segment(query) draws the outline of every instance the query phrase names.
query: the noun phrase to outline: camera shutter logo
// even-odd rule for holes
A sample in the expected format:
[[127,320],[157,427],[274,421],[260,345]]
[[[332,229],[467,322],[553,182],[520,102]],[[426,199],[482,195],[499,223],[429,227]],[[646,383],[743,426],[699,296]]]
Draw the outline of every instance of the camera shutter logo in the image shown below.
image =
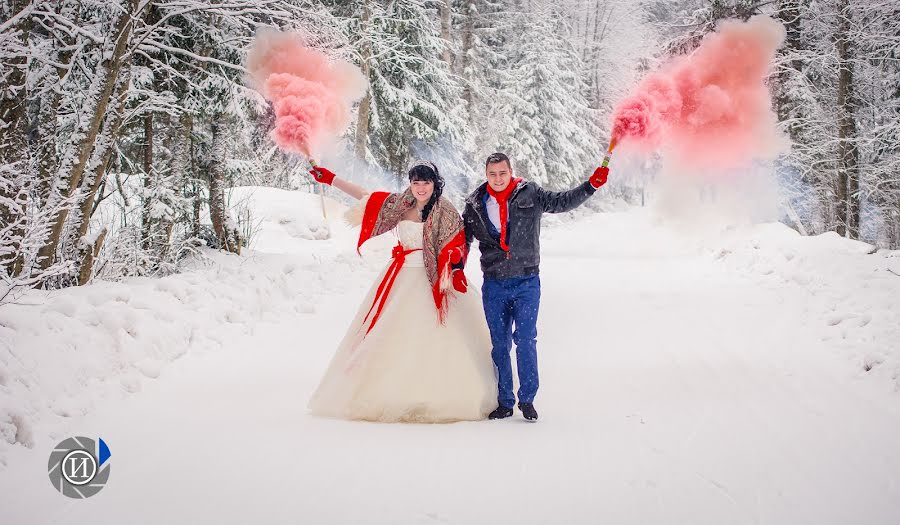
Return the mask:
[[81,436],[66,438],[56,446],[52,452],[48,464],[48,472],[51,483],[60,493],[71,498],[82,499],[92,496],[100,491],[107,483],[110,473],[110,452],[105,442],[101,439],[96,440]]

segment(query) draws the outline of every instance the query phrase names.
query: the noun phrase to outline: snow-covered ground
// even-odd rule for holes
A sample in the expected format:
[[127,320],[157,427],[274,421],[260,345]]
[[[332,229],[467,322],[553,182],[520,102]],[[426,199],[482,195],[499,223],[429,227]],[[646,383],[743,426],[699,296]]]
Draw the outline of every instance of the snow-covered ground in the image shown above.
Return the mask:
[[[826,235],[806,239],[777,223],[690,235],[641,209],[548,221],[543,240],[539,349],[542,388],[536,402],[542,420],[528,425],[521,419],[440,425],[391,425],[316,419],[306,414],[306,403],[352,315],[385,259],[390,238],[356,256],[354,232],[339,222],[340,205],[329,205],[329,239],[318,217],[318,196],[247,188],[250,209],[260,222],[252,253],[241,257],[210,253],[211,262],[165,279],[137,279],[25,297],[29,305],[0,306],[0,523],[316,523],[660,523],[897,524],[900,515],[900,252],[871,252],[870,246]],[[104,438],[113,453],[110,483],[97,495],[81,502],[63,497],[50,485],[45,468],[52,446],[70,434]],[[477,286],[481,279],[474,263],[466,273]]]

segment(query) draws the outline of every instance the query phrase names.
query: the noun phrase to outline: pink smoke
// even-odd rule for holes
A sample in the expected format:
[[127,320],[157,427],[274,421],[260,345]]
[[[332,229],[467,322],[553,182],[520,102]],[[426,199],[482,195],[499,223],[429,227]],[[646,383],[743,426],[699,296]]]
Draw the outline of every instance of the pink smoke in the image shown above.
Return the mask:
[[786,140],[777,128],[777,118],[772,109],[770,96],[765,80],[776,51],[784,40],[785,29],[770,17],[756,16],[745,22],[731,20],[721,23],[716,32],[706,35],[698,48],[692,54],[675,58],[647,77],[640,83],[635,93],[621,102],[614,112],[612,136],[614,143],[628,142],[645,151],[661,148],[683,166],[726,169],[745,164],[753,159],[773,159],[785,148]]
[[309,157],[315,155],[326,142],[333,140],[347,129],[350,123],[352,104],[365,93],[367,81],[357,67],[345,61],[331,59],[320,51],[310,48],[300,35],[262,29],[256,36],[247,61],[247,68],[254,85],[273,106],[276,118],[272,138],[282,150],[299,153]]

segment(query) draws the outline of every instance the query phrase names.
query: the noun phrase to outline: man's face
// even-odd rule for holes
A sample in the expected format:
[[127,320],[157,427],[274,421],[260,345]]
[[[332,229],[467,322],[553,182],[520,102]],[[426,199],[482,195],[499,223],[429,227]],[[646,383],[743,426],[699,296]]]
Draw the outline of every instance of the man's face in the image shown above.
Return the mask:
[[486,169],[486,175],[489,185],[494,191],[499,192],[505,190],[510,183],[512,176],[512,169],[507,161],[499,161],[501,162],[487,164]]

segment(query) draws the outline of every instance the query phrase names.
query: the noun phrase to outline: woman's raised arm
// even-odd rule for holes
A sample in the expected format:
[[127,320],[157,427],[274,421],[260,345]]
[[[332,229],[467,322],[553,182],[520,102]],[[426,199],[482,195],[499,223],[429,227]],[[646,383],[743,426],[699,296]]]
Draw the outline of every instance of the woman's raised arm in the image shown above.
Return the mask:
[[320,166],[316,166],[309,172],[316,181],[325,184],[331,185],[347,194],[353,198],[358,200],[362,198],[370,192],[364,188],[348,181],[337,177],[334,173],[327,169]]

